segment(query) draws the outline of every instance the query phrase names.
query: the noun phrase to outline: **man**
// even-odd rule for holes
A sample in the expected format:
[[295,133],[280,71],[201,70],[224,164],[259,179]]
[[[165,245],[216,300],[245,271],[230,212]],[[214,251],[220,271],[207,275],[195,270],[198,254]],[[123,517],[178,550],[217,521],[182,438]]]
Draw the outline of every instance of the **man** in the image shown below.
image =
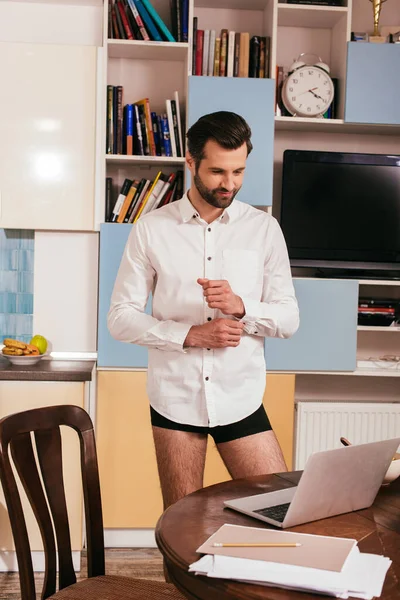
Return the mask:
[[[202,487],[208,432],[213,436],[220,454],[231,476],[235,478],[286,470],[282,453],[262,404],[265,384],[264,336],[287,338],[297,330],[299,321],[286,247],[279,224],[269,214],[234,199],[242,185],[247,157],[252,148],[250,128],[244,119],[234,113],[222,111],[203,116],[187,132],[188,149],[186,160],[192,176],[192,186],[182,199],[145,215],[133,227],[126,246],[113,292],[108,320],[109,331],[117,340],[148,346],[149,355],[147,388],[151,406],[151,418],[160,479],[165,508],[185,495]],[[144,313],[150,291],[153,295],[152,316]]]

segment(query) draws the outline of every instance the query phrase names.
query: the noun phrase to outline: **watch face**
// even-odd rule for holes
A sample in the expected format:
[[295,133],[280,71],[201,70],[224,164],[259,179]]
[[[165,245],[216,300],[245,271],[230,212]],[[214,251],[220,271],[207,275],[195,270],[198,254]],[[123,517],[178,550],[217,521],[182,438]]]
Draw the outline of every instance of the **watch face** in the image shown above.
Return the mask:
[[282,91],[282,99],[286,107],[292,115],[307,116],[313,117],[325,113],[333,99],[334,93],[334,89],[332,81],[329,75],[323,70],[317,67],[311,66],[303,66],[298,69],[289,75],[284,83]]

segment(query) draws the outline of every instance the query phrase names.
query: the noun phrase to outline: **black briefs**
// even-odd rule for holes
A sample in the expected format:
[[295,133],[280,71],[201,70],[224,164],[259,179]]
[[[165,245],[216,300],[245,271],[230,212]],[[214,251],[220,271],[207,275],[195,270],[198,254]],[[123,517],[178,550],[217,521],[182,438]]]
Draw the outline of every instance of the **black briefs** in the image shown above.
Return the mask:
[[253,413],[247,417],[234,423],[230,424],[212,427],[204,426],[196,426],[178,423],[170,420],[160,414],[150,407],[151,418],[151,422],[153,426],[174,430],[198,433],[208,434],[212,436],[216,444],[227,442],[244,437],[265,431],[272,430],[271,425],[262,403],[261,406]]

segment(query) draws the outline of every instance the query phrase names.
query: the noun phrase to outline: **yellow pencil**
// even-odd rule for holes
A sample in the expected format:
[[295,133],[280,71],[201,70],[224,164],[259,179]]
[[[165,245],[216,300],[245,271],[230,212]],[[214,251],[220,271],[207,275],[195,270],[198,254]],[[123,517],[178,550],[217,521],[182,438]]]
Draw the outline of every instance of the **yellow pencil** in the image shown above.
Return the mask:
[[299,543],[214,543],[212,547],[218,547],[222,548],[229,547],[299,547],[302,545]]

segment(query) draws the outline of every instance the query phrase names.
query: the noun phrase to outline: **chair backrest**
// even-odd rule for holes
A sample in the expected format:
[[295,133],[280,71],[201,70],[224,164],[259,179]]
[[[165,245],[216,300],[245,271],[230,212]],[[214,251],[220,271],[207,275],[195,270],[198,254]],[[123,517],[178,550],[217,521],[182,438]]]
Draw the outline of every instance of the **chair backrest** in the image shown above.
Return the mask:
[[[85,513],[88,571],[89,577],[105,574],[103,523],[97,458],[93,425],[89,415],[81,407],[65,405],[34,409],[10,415],[0,420],[0,477],[5,497],[13,534],[18,563],[22,600],[35,600],[36,596],[30,546],[20,497],[10,460],[9,451],[32,508],[40,529],[45,553],[45,575],[42,593],[42,600],[47,598],[56,592],[56,543],[58,552],[59,580],[59,590],[76,582],[72,559],[71,544],[62,469],[61,435],[60,426],[69,426],[77,432],[80,442],[81,468]],[[43,489],[34,453],[31,431],[34,435],[39,466],[44,484]]]

